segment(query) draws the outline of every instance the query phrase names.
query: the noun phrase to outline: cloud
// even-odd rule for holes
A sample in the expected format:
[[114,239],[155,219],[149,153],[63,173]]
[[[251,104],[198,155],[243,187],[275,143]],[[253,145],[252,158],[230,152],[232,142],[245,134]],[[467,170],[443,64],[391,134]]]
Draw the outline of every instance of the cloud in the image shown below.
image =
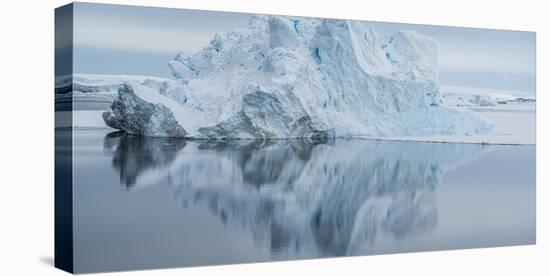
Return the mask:
[[494,41],[467,39],[461,40],[457,37],[452,39],[443,38],[439,39],[439,53],[440,69],[449,71],[511,73],[523,73],[534,74],[536,70],[535,62],[534,39],[530,42],[520,41],[516,41],[512,38],[507,41],[494,40]]
[[216,33],[215,30],[186,29],[154,28],[149,27],[135,26],[129,24],[111,23],[104,21],[98,24],[94,22],[83,22],[75,25],[74,42],[76,46],[80,46],[119,50],[138,51],[162,53],[171,53],[175,54],[181,51],[188,52],[194,52],[199,50],[206,46]]
[[129,51],[150,52],[156,54],[175,54],[181,51],[190,53],[198,51],[207,46],[216,33],[230,31],[237,27],[247,26],[249,15],[234,13],[226,13],[191,10],[152,8],[129,6],[107,5],[83,3],[75,4],[74,26],[74,42],[76,46]]
[[440,70],[449,71],[474,72],[514,73],[524,73],[533,74],[535,70],[534,58],[530,58],[524,55],[506,55],[506,53],[485,53],[471,52],[454,49],[440,49],[439,57],[440,66]]

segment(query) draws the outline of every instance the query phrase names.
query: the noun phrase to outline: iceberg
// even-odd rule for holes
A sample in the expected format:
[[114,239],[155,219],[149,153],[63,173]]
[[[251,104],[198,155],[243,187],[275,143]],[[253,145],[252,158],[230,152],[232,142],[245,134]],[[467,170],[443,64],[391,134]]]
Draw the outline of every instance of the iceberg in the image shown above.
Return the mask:
[[327,19],[312,19],[278,16],[256,16],[250,20],[248,27],[223,34],[216,35],[204,49],[192,55],[178,54],[169,64],[176,82],[169,85],[129,81],[118,89],[118,94],[111,107],[103,116],[107,125],[133,134],[157,137],[182,137],[192,139],[253,139],[397,136],[456,135],[487,133],[492,127],[491,123],[470,111],[443,105],[439,85],[437,53],[437,42],[431,38],[413,31],[400,31],[386,37],[379,37],[367,22]]

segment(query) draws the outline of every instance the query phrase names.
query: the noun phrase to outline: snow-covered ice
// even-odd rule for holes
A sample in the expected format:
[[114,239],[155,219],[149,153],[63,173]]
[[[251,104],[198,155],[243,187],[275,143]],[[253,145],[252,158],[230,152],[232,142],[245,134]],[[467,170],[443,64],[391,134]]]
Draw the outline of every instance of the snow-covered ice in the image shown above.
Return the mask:
[[442,135],[420,136],[397,136],[375,137],[368,137],[370,138],[384,140],[409,141],[451,142],[456,143],[475,143],[498,144],[532,145],[536,144],[536,120],[535,103],[530,102],[526,103],[513,103],[499,104],[492,106],[462,107],[462,108],[471,110],[493,122],[494,126],[490,133],[473,135]]
[[377,137],[369,136],[369,138],[385,140],[412,141],[447,142],[464,143],[512,144],[534,145],[536,141],[536,110],[535,97],[520,92],[512,91],[467,87],[443,87],[443,105],[453,106],[460,109],[467,109],[473,111],[494,123],[494,127],[489,133],[470,135],[443,135],[395,136]]

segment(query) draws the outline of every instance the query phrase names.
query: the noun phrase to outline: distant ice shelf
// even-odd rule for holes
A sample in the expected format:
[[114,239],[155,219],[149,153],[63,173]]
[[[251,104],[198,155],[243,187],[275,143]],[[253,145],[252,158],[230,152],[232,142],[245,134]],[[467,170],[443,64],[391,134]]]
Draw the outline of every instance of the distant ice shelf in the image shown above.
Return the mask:
[[529,95],[524,92],[492,89],[469,87],[447,86],[441,88],[443,101],[446,105],[451,106],[484,107],[493,107],[498,105],[502,105],[510,103],[514,104],[517,103],[533,103],[536,101],[534,95]]

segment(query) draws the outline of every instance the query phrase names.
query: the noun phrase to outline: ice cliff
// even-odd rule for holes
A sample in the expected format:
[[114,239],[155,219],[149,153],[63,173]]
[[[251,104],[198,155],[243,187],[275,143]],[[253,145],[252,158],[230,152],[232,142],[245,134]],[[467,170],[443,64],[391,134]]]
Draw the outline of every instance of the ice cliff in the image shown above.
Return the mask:
[[110,126],[130,133],[151,136],[170,136],[192,138],[260,138],[379,136],[396,135],[402,136],[471,134],[487,132],[492,125],[472,112],[441,105],[438,77],[437,44],[433,39],[415,32],[403,31],[381,38],[364,22],[327,19],[310,19],[274,16],[258,16],[251,19],[247,28],[215,36],[207,47],[193,55],[178,54],[169,64],[179,85],[150,85],[146,83],[128,82],[118,90],[118,96],[112,104],[112,112],[103,113],[104,121]]

